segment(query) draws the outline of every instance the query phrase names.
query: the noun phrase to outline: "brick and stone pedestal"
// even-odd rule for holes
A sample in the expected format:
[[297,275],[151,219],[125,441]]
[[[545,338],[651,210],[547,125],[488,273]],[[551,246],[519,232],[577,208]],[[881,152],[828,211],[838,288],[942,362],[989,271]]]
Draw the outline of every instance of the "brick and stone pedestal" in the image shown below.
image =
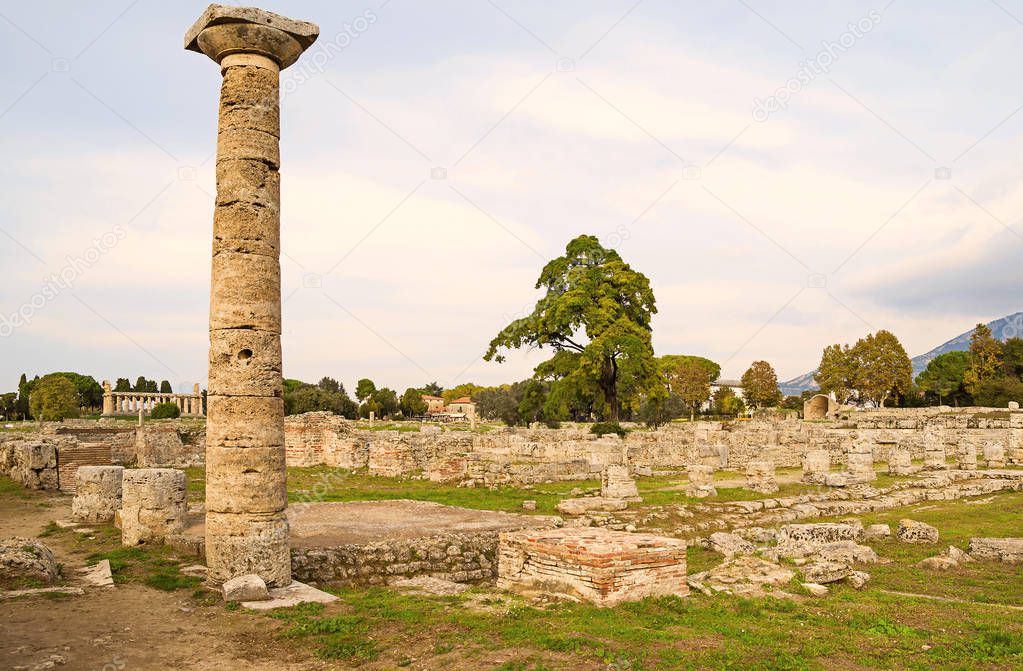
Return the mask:
[[116,512],[122,508],[122,479],[124,470],[123,466],[82,466],[77,469],[75,493],[71,507],[72,517],[75,521],[89,523],[112,522]]
[[147,542],[162,543],[168,536],[181,534],[185,527],[187,512],[186,476],[184,472],[176,469],[157,468],[153,469],[127,469],[123,471],[122,488],[122,507],[119,514],[123,545],[132,546]]
[[638,500],[640,499],[636,483],[630,476],[628,465],[611,464],[604,467],[601,474],[601,497],[615,499]]
[[912,473],[911,453],[905,449],[892,449],[889,456],[888,465],[888,470],[890,475],[908,475]]
[[803,460],[803,470],[802,481],[806,483],[815,484],[823,484],[830,469],[830,453],[826,450],[812,450],[805,454]]
[[714,469],[710,466],[699,464],[689,465],[687,469],[688,482],[685,488],[685,495],[696,498],[703,498],[716,495],[717,491],[713,484],[713,477]]
[[279,89],[279,71],[293,64],[318,36],[317,26],[253,8],[211,5],[185,35],[185,49],[201,52],[219,64],[222,74],[216,168],[217,190],[213,229],[206,471],[206,552],[210,582],[219,583],[246,574],[258,574],[271,588],[291,583],[288,538],[281,351]]
[[776,471],[774,463],[770,461],[753,461],[748,463],[746,470],[746,489],[756,492],[768,494],[777,492],[779,489],[776,479]]
[[686,581],[686,542],[678,539],[642,534],[613,531],[602,528],[562,528],[502,533],[499,542],[498,586],[507,589],[530,587],[580,596],[601,606],[609,606],[625,601],[638,600],[648,596],[687,595],[689,591]]

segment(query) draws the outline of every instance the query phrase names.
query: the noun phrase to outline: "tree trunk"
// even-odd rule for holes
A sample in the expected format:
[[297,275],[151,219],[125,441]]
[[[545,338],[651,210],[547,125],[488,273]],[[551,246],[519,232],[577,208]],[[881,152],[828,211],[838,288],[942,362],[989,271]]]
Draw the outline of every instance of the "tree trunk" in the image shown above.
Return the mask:
[[613,422],[618,422],[620,414],[619,400],[617,393],[617,363],[612,357],[604,364],[604,371],[601,377],[599,385],[602,392],[609,407],[609,420]]

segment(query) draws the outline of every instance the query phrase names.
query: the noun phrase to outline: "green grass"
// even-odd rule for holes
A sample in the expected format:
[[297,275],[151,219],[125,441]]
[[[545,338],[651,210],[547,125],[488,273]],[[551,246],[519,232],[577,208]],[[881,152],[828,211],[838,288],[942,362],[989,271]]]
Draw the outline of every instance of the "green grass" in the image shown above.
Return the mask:
[[573,488],[599,488],[599,481],[591,480],[562,482],[538,485],[532,490],[511,487],[487,488],[463,488],[450,483],[439,483],[417,479],[385,478],[324,467],[288,468],[288,481],[289,501],[293,503],[312,501],[361,501],[407,499],[432,502],[483,510],[522,511],[522,501],[537,500],[537,513],[553,514],[556,503],[566,497]]
[[1023,619],[973,606],[954,606],[837,587],[828,599],[796,601],[771,598],[752,600],[726,596],[657,597],[605,609],[589,605],[561,602],[541,609],[525,605],[515,597],[502,595],[505,607],[495,612],[476,611],[471,604],[480,595],[476,589],[458,597],[409,596],[381,588],[341,591],[342,606],[301,606],[271,615],[288,623],[282,636],[312,647],[320,657],[358,664],[369,660],[400,665],[410,654],[418,658],[451,655],[449,659],[474,658],[487,651],[512,651],[515,657],[499,669],[558,669],[569,659],[571,668],[668,669],[831,669],[836,668],[963,669],[1004,669],[1023,662]]
[[168,549],[161,546],[139,547],[121,547],[93,553],[86,557],[87,563],[91,565],[103,560],[109,560],[114,583],[140,583],[159,590],[170,591],[181,589],[194,589],[201,583],[201,579],[180,574],[180,562]]

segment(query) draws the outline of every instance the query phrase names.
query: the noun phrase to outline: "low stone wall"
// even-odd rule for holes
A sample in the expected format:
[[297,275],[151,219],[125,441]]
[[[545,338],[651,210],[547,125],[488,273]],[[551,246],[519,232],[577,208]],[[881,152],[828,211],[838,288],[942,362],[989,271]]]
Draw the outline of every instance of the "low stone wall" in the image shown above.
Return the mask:
[[366,544],[351,544],[322,548],[291,548],[292,574],[296,580],[341,586],[384,584],[393,579],[428,576],[459,582],[478,582],[497,578],[498,531],[473,534],[451,534],[407,540],[395,540]]
[[349,469],[366,469],[370,474],[391,477],[417,477],[482,486],[596,478],[605,466],[626,462],[635,468],[680,471],[695,463],[742,471],[750,462],[769,461],[779,468],[800,468],[807,451],[826,451],[832,464],[845,466],[854,441],[869,450],[871,462],[885,462],[895,449],[907,451],[915,460],[923,458],[929,435],[936,435],[951,456],[966,445],[980,450],[991,442],[1007,445],[1007,453],[1023,458],[1023,413],[969,408],[955,413],[949,409],[903,409],[855,413],[852,419],[810,423],[788,417],[727,422],[672,423],[655,431],[633,430],[623,439],[616,436],[598,437],[583,429],[502,428],[476,433],[426,425],[418,432],[358,430],[355,425],[329,413],[312,413],[286,418],[287,464],[295,466],[326,465]]
[[43,490],[57,490],[59,485],[57,454],[57,446],[55,442],[31,437],[15,436],[0,436],[0,474],[30,489]]
[[173,420],[159,420],[147,421],[141,429],[137,429],[135,435],[135,445],[136,463],[140,468],[200,466],[205,462],[205,426],[193,422],[183,425]]

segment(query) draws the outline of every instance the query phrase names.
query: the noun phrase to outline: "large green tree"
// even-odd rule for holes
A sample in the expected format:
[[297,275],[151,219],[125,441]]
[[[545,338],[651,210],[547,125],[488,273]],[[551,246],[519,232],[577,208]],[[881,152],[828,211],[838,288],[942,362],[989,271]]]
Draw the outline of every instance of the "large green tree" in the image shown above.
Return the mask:
[[373,381],[367,378],[358,380],[355,393],[357,399],[361,402],[363,402],[370,398],[377,390]]
[[670,394],[678,396],[690,413],[690,420],[694,419],[696,413],[711,396],[711,383],[717,378],[714,369],[702,362],[713,363],[699,357],[679,357],[675,364],[664,372]]
[[936,397],[940,405],[947,399],[961,400],[965,398],[965,391],[964,384],[965,374],[970,365],[970,358],[967,352],[960,351],[950,351],[937,356],[929,362],[926,369],[916,378],[916,382],[920,389]]
[[851,350],[855,368],[855,388],[862,399],[872,401],[879,407],[884,407],[890,397],[905,395],[912,388],[912,364],[904,348],[894,334],[886,330],[881,330],[874,334],[870,334],[858,341]]
[[46,421],[56,421],[79,416],[79,394],[73,382],[60,373],[53,373],[42,377],[33,384],[30,399],[30,406],[33,417]]
[[587,379],[595,383],[602,409],[608,418],[617,421],[624,403],[638,407],[642,393],[661,385],[651,343],[651,317],[656,311],[654,295],[647,278],[624,262],[615,250],[604,248],[594,236],[582,235],[568,243],[565,255],[552,260],[543,269],[535,287],[545,289],[545,294],[536,304],[531,314],[511,322],[492,340],[484,356],[485,360],[504,361],[499,349],[538,348],[551,347],[556,353],[565,351],[579,354],[568,378],[577,378],[577,388]]
[[766,361],[754,361],[741,377],[741,381],[743,392],[743,397],[752,408],[761,408],[774,406],[781,402],[782,396],[778,386],[778,380],[776,372],[772,365]]
[[20,378],[18,386],[18,392],[17,399],[15,403],[15,412],[22,420],[30,418],[30,407],[29,400],[31,388],[31,383],[27,380],[27,376],[24,372]]
[[850,401],[855,391],[856,367],[855,359],[848,345],[835,344],[825,347],[822,358],[814,377],[822,394],[833,394],[837,401],[844,404]]
[[422,399],[423,391],[415,388],[408,388],[401,396],[399,404],[402,415],[407,418],[424,415],[428,408],[427,403]]
[[982,383],[995,378],[999,376],[1002,365],[1002,346],[993,336],[991,329],[983,324],[977,324],[971,336],[971,340],[969,349],[970,365],[964,376],[966,389],[972,394],[976,395]]

